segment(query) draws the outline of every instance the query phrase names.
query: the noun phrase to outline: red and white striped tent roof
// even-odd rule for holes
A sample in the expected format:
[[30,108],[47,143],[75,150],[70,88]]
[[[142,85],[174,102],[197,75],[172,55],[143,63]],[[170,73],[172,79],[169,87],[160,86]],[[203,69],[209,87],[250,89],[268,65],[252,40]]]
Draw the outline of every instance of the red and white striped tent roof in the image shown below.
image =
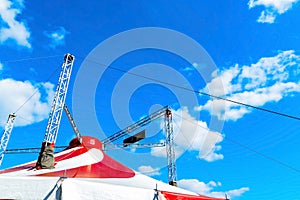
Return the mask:
[[223,200],[220,198],[213,198],[199,195],[195,193],[176,187],[167,184],[144,175],[129,168],[121,164],[107,155],[102,150],[102,144],[98,139],[87,136],[83,136],[81,145],[74,139],[70,142],[70,146],[62,152],[55,154],[55,168],[51,169],[35,169],[36,161],[31,162],[0,171],[0,199],[90,199],[113,200],[127,199],[138,200],[205,200]]

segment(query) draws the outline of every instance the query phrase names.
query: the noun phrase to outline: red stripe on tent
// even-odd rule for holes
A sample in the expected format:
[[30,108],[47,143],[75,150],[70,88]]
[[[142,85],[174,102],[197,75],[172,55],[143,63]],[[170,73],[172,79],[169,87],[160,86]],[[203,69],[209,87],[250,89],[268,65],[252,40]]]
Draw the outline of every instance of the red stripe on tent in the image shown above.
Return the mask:
[[[103,153],[104,157],[100,162],[94,164],[86,165],[81,166],[54,172],[44,173],[36,176],[63,176],[71,178],[126,178],[130,178],[134,176],[135,172],[129,168],[121,164]],[[61,156],[55,157],[55,162],[58,163],[63,160],[70,159],[74,157],[78,156],[84,153],[88,152],[88,150],[94,148],[98,149],[102,151],[102,146],[101,142],[97,139],[89,136],[82,136],[82,144],[80,144],[75,140],[79,140],[77,138],[73,139],[70,143],[69,147],[66,149],[71,149],[77,146],[82,146],[83,148],[70,152]]]
[[198,196],[185,194],[170,192],[164,191],[160,191],[160,192],[166,199],[167,200],[226,200],[222,198],[214,198],[200,195]]
[[25,169],[29,170],[33,169],[35,167],[35,163],[29,163],[29,164],[16,167],[3,170],[0,170],[0,174],[11,173],[9,172],[14,172],[22,170],[27,170]]
[[[74,162],[74,167],[69,168],[57,171],[51,169],[47,171],[36,175],[37,176],[63,176],[71,178],[130,178],[135,176],[135,172],[129,168],[121,164],[102,152],[104,157],[98,163],[89,164],[79,163],[83,166],[75,167],[79,164]],[[82,143],[78,142],[78,139],[76,138],[72,140],[67,148],[68,152],[61,155],[54,155],[56,165],[60,162],[68,159],[70,160],[85,153],[94,148],[102,151],[102,146],[101,142],[97,139],[89,136],[82,136]],[[3,170],[0,170],[0,174],[3,174],[11,172],[15,172],[23,170],[35,170],[36,162],[32,162],[27,164]],[[72,149],[76,147],[80,147],[81,148]]]
[[56,177],[63,176],[71,178],[129,178],[134,177],[135,174],[134,171],[123,165],[114,160],[105,154],[104,157],[100,162],[94,164],[82,166],[74,168],[62,170],[60,171],[50,172],[37,175],[35,176],[54,176]]

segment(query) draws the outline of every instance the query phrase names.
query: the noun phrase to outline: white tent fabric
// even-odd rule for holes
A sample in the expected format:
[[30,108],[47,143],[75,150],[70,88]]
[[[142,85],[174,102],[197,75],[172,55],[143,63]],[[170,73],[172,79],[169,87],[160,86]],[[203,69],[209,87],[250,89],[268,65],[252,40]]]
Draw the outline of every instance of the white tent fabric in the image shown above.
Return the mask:
[[124,199],[137,200],[154,200],[155,191],[150,189],[146,189],[130,187],[126,186],[116,185],[109,184],[96,182],[91,182],[86,180],[74,179],[66,179],[62,185],[62,192],[61,199],[66,200],[72,199],[73,200],[90,199],[113,200],[120,200]]
[[115,184],[105,183],[96,181],[92,181],[88,179],[70,178],[62,179],[58,177],[12,177],[4,176],[0,178],[0,199],[8,199],[37,200],[43,199],[52,200],[58,199],[67,200],[97,199],[106,200],[119,200],[123,199],[138,200],[153,200],[156,194],[155,189],[147,189],[121,185]]
[[[59,153],[55,154],[56,164],[54,169],[35,169],[36,161],[31,162],[4,170],[0,170],[0,199],[20,199],[24,200],[47,199],[59,199],[70,200],[83,199],[120,200],[124,199],[137,200],[160,200],[164,199],[163,191],[172,193],[165,199],[177,199],[177,195],[184,196],[193,196],[185,199],[194,199],[200,196],[192,192],[172,186],[144,175],[129,168],[112,159],[101,150],[101,142],[94,138],[85,136],[79,146],[72,146],[70,141],[70,147]],[[162,192],[156,194],[157,190]]]
[[51,194],[53,190],[57,190],[56,185],[59,181],[60,177],[8,177],[4,176],[0,178],[0,199],[11,199],[34,200],[47,199],[47,197]]

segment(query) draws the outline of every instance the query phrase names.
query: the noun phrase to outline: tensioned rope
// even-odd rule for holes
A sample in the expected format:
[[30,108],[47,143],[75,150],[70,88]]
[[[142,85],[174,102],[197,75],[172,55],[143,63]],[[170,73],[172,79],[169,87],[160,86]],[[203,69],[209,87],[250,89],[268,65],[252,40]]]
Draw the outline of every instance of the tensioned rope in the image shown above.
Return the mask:
[[[121,72],[125,74],[130,74],[130,75],[142,78],[166,85],[178,88],[184,90],[192,92],[198,94],[211,97],[212,98],[222,100],[236,104],[262,111],[267,112],[285,117],[287,117],[293,119],[300,120],[300,117],[299,117],[284,113],[268,109],[255,106],[238,101],[231,99],[226,98],[203,92],[196,90],[190,89],[183,86],[178,85],[160,80],[148,77],[147,76],[131,72],[115,67],[106,65],[93,60],[87,60],[87,61],[95,63],[99,65],[101,65],[110,69]],[[32,60],[43,59],[56,57],[59,55],[54,55],[56,56],[48,56],[31,58],[21,59],[11,60],[1,61],[4,62],[16,62]],[[14,112],[17,113],[34,95],[38,92],[37,88],[32,95],[28,97],[28,99]],[[57,71],[60,67],[59,65],[50,75],[46,80],[48,82]],[[83,59],[85,58],[78,56],[79,57]]]
[[300,120],[300,117],[299,117],[284,113],[268,109],[255,106],[238,101],[226,98],[203,92],[196,90],[191,89],[172,83],[167,82],[153,78],[147,77],[147,76],[127,71],[116,67],[110,66],[108,66],[102,63],[96,62],[98,61],[89,60],[87,61],[92,62],[103,66],[113,70],[121,72],[125,74],[130,74],[130,75],[142,78],[159,83],[170,86],[174,87],[191,92],[202,95],[211,97],[211,98],[223,100],[229,102],[240,105],[255,109],[274,114],[293,119]]
[[51,56],[47,56],[33,57],[25,58],[15,59],[3,60],[0,62],[5,63],[17,62],[28,61],[39,60],[43,59],[54,58],[62,55],[53,55]]
[[[300,117],[298,117],[284,113],[279,112],[272,110],[259,107],[248,104],[230,99],[222,97],[191,89],[171,83],[170,83],[160,80],[148,77],[144,75],[138,74],[131,72],[115,67],[106,65],[93,60],[88,60],[88,61],[108,68],[126,74],[130,74],[130,75],[142,78],[166,85],[174,87],[188,91],[198,94],[208,96],[212,98],[223,100],[229,102],[240,105],[259,110],[273,114],[293,119],[298,120],[300,120]],[[300,169],[298,169],[286,163],[267,155],[260,152],[254,149],[232,139],[226,136],[226,140],[256,154],[261,156],[280,165],[285,167],[298,173],[300,173]],[[205,128],[207,131],[208,129],[204,127],[201,128]],[[201,126],[198,123],[197,126]],[[195,122],[189,121],[193,123]],[[189,119],[184,119],[187,120]]]
[[[62,55],[51,55],[53,56],[48,56],[32,57],[20,59],[16,59],[6,60],[0,61],[3,63],[21,62],[28,61],[30,61],[39,60],[53,58],[60,56]],[[39,88],[36,88],[32,94],[18,107],[14,113],[16,113],[26,105],[31,99],[39,90]],[[61,66],[59,66],[54,69],[54,70],[48,77],[45,81],[47,82],[48,81],[55,75],[57,71]]]
[[[274,162],[278,164],[296,172],[300,173],[300,169],[298,169],[294,167],[293,166],[279,160],[270,156],[260,152],[252,148],[237,141],[230,138],[231,137],[226,136],[226,140],[230,142],[256,154],[264,158]],[[199,125],[201,124],[196,123],[193,121],[189,119],[183,117],[175,113],[172,113],[175,115],[190,123],[191,123],[207,131],[209,131],[211,130],[206,127]],[[212,132],[210,133],[215,134],[217,134],[218,133]]]
[[[37,88],[36,88],[34,92],[24,101],[24,103],[19,106],[14,113],[16,114],[18,111],[24,107],[26,103],[28,103],[35,94],[39,91],[39,87]],[[61,66],[58,66],[49,76],[45,81],[47,82],[48,81],[53,77]]]
[[[217,99],[223,100],[229,102],[240,105],[270,113],[297,120],[300,120],[300,117],[298,117],[284,113],[279,112],[272,110],[259,107],[248,104],[230,99],[199,91],[191,89],[178,85],[149,77],[131,72],[115,67],[106,65],[93,60],[87,60],[90,62],[96,63],[96,64],[104,66],[110,69],[134,76],[142,78],[149,80],[166,85],[174,87],[188,91],[198,94],[208,96],[212,98]],[[237,145],[248,150],[265,158],[283,166],[299,173],[300,173],[300,170],[288,164],[260,152],[241,143],[226,137],[226,139],[232,143]],[[40,57],[24,59],[13,60],[1,61],[4,62],[16,62],[28,60],[45,59],[45,58],[58,57],[56,56],[49,56],[45,57]],[[37,89],[16,111],[15,113],[19,111],[36,93],[39,90]],[[48,81],[56,72],[59,68],[61,66],[58,66],[50,75],[47,80]],[[183,119],[192,122],[193,123],[195,123],[187,119]],[[197,126],[201,126],[198,123]],[[207,129],[208,128],[202,127],[203,128]]]

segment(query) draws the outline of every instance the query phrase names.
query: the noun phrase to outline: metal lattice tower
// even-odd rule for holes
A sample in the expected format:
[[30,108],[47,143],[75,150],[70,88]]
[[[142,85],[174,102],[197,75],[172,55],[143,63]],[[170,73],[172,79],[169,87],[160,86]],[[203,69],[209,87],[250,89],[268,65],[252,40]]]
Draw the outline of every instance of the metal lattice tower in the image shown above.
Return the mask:
[[165,107],[148,116],[143,118],[131,125],[121,130],[107,138],[101,141],[102,144],[105,145],[110,143],[124,136],[128,135],[128,133],[132,132],[148,124],[156,119],[157,119],[165,114],[167,109],[170,107],[166,106]]
[[78,139],[81,144],[82,140],[81,133],[80,133],[78,128],[73,118],[71,113],[68,108],[66,104],[64,106],[64,110],[66,114],[73,129],[74,133],[75,133],[77,138],[78,138]]
[[174,143],[173,126],[172,119],[172,113],[170,109],[168,109],[166,110],[165,119],[165,123],[166,141],[166,149],[168,164],[168,180],[170,185],[177,186],[176,180],[177,178],[176,170],[176,166],[175,162],[176,162],[175,156]]
[[4,153],[6,150],[8,143],[13,127],[14,122],[15,120],[16,116],[13,112],[13,114],[10,114],[8,118],[7,122],[4,129],[2,137],[0,143],[0,164],[1,166],[4,157]]
[[[133,124],[103,140],[102,141],[104,148],[112,142],[126,135],[131,132],[136,130],[146,125],[151,122],[160,117],[165,116],[165,124],[166,144],[167,157],[168,167],[168,180],[170,185],[177,186],[176,179],[177,179],[176,168],[176,163],[174,145],[173,125],[172,120],[172,114],[171,110],[169,106],[165,106],[165,107],[159,110],[148,116],[141,119]],[[158,146],[162,146],[160,143]]]
[[64,62],[62,66],[62,70],[60,75],[59,80],[53,102],[49,117],[47,126],[44,139],[44,142],[49,143],[54,143],[56,142],[57,134],[59,129],[59,125],[60,123],[64,105],[65,103],[66,96],[69,83],[73,64],[74,60],[74,56],[70,54],[66,54],[64,58]]

